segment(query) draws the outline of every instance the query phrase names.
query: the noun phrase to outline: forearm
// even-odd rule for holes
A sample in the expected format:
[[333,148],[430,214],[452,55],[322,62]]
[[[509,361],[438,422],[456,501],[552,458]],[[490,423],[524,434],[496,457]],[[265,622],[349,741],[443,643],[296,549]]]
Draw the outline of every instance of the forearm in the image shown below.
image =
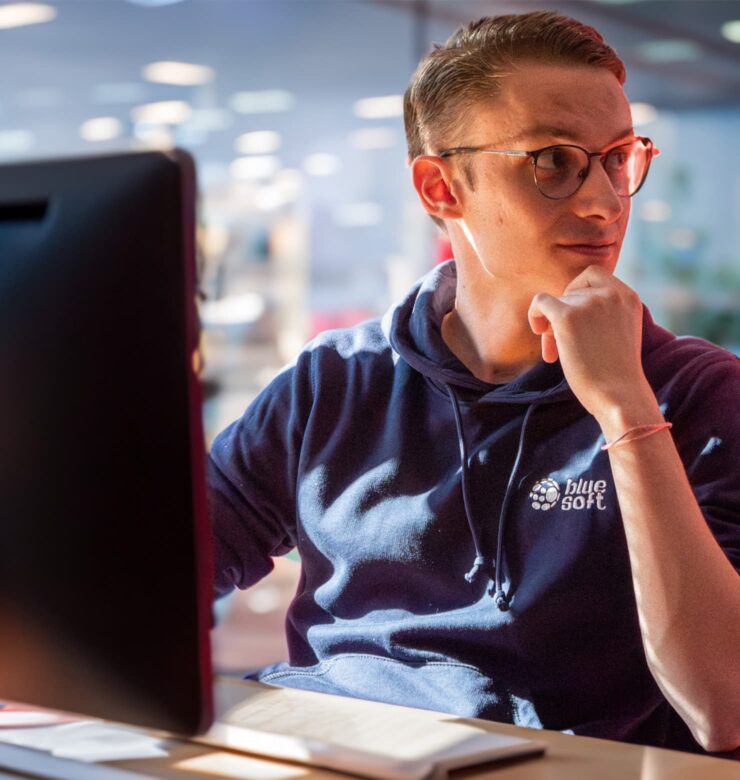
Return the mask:
[[[732,750],[740,744],[740,579],[710,531],[697,504],[670,432],[666,430],[608,450],[628,545],[641,630],[648,663],[655,678],[668,700],[687,722],[698,741],[708,750]],[[662,422],[662,415],[650,390],[625,407],[613,408],[600,420],[607,441],[613,441],[632,425]]]

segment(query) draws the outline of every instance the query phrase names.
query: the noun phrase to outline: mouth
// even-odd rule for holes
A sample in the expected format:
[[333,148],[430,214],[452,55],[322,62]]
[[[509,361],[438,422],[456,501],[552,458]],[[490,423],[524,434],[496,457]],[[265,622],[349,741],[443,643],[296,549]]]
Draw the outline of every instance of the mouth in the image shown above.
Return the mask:
[[595,241],[593,242],[556,244],[557,248],[563,250],[593,257],[608,257],[616,248],[616,241],[609,242]]

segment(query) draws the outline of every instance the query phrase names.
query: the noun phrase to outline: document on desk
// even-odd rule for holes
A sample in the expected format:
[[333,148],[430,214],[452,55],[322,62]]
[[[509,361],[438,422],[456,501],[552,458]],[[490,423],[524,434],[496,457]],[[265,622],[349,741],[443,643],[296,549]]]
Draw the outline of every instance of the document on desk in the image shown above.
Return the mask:
[[445,777],[449,770],[520,756],[542,754],[546,748],[542,742],[500,734],[483,728],[475,722],[451,715],[287,688],[278,688],[248,681],[217,681],[215,690],[216,721],[207,733],[194,739],[212,745],[322,767],[380,780],[419,780]]

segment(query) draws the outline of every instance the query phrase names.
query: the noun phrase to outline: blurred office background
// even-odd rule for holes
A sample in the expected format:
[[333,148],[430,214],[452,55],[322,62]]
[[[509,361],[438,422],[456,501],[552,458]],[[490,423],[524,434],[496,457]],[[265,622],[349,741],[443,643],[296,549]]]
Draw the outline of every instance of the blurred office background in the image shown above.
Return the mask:
[[[18,3],[0,0],[0,161],[180,145],[194,154],[199,173],[203,340],[207,397],[205,416],[208,439],[237,416],[265,383],[317,331],[378,315],[416,278],[444,256],[444,245],[416,200],[407,169],[400,99],[415,65],[434,41],[444,41],[460,23],[488,14],[555,8],[596,26],[624,59],[628,69],[627,90],[638,132],[653,138],[662,151],[633,206],[633,216],[620,265],[620,276],[637,288],[659,322],[678,333],[694,333],[740,353],[740,3],[736,0],[562,0],[557,3],[498,0],[55,0]],[[294,574],[278,566],[278,574],[253,590],[241,606],[265,631],[231,636],[217,647],[217,663],[222,669],[258,664],[282,655],[281,606],[294,586]]]

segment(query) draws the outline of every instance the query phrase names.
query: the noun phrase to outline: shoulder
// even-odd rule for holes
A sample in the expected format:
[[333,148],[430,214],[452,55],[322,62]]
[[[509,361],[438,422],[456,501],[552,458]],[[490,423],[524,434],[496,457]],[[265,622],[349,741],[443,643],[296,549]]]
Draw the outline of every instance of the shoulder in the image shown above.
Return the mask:
[[645,330],[646,346],[643,356],[644,367],[648,379],[656,392],[686,397],[707,392],[713,388],[722,393],[737,395],[740,391],[740,359],[731,352],[704,339],[691,336],[677,336],[654,324],[651,319]]

